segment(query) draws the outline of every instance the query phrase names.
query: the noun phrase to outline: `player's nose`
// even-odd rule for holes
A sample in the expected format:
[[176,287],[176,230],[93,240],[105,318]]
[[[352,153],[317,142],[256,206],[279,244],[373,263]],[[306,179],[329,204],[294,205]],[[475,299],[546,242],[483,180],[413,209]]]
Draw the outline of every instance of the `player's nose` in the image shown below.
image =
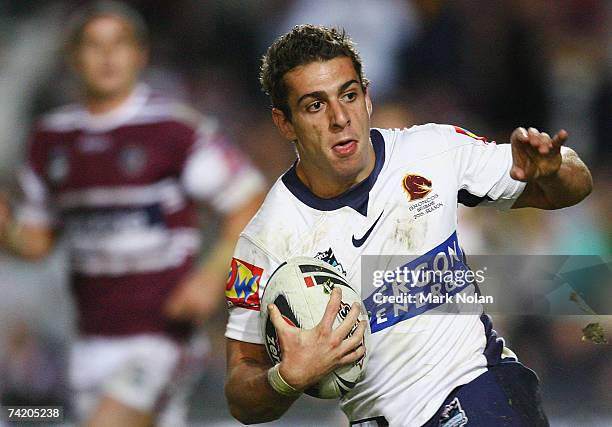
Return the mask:
[[350,116],[348,112],[344,106],[338,101],[335,102],[331,101],[329,105],[328,111],[330,115],[330,126],[332,130],[341,130],[350,124]]

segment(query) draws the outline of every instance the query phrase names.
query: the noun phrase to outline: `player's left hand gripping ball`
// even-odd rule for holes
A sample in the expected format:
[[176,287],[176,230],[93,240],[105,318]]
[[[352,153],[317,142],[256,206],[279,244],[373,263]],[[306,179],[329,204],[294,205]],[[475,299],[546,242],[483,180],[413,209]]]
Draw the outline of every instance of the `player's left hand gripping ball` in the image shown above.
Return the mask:
[[[332,330],[336,330],[348,315],[353,303],[361,303],[360,296],[339,272],[327,263],[313,258],[297,257],[281,265],[271,276],[266,286],[262,299],[260,318],[260,325],[269,357],[274,364],[279,363],[282,359],[281,344],[276,329],[267,309],[268,305],[273,303],[279,311],[286,323],[304,330],[309,330],[319,326],[325,314],[333,289],[341,289],[339,308],[333,321]],[[348,332],[345,341],[358,331],[360,322],[366,325],[364,334],[360,346],[364,346],[366,352],[358,359],[335,369],[314,385],[304,390],[309,395],[320,398],[335,398],[342,397],[352,389],[363,376],[369,355],[368,346],[370,331],[367,314],[362,303],[358,321]]]

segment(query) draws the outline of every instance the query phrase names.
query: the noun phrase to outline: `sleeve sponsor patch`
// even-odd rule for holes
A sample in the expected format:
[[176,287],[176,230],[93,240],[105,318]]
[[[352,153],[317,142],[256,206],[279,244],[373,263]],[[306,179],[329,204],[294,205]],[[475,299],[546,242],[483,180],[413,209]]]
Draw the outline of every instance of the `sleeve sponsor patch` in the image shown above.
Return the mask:
[[228,308],[235,306],[260,311],[259,285],[264,269],[236,258],[232,258],[231,265],[228,275],[225,294]]
[[473,138],[473,139],[487,143],[489,142],[486,137],[477,136],[477,135],[467,130],[457,126],[453,126],[456,132],[456,133],[464,135]]

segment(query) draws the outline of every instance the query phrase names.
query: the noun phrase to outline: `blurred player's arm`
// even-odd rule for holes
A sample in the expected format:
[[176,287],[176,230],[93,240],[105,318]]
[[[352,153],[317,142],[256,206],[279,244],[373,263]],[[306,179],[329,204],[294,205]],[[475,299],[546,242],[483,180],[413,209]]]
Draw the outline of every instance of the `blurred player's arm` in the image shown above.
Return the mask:
[[511,208],[533,207],[543,209],[558,209],[571,206],[578,203],[590,194],[593,184],[590,171],[574,151],[564,146],[569,134],[563,129],[551,138],[547,133],[531,128],[527,131],[523,128],[517,128],[512,134],[511,138],[513,165],[510,173],[512,178],[528,183],[523,191]]
[[29,260],[37,260],[42,258],[49,253],[53,245],[53,231],[51,227],[44,225],[35,225],[20,223],[14,216],[11,211],[7,195],[1,192],[0,197],[0,247],[8,250],[14,254]]
[[193,201],[205,203],[217,213],[222,223],[217,238],[200,267],[187,276],[168,299],[165,308],[165,314],[171,318],[201,323],[212,315],[222,304],[224,287],[227,277],[227,270],[239,234],[256,212],[261,204],[267,186],[263,175],[254,167],[246,156],[238,149],[220,132],[215,121],[201,116],[195,111],[187,109],[193,120],[198,126],[185,127],[183,132],[177,134],[176,148],[184,157],[180,180],[185,191]]
[[222,217],[221,234],[209,252],[209,255],[200,268],[188,277],[171,297],[166,306],[166,314],[172,318],[186,320],[192,320],[199,323],[210,317],[222,304],[224,297],[224,286],[227,276],[227,267],[230,263],[234,248],[240,232],[254,215],[261,204],[264,195],[263,192],[254,195],[237,209],[227,213]]
[[[340,307],[341,293],[339,289],[334,289],[321,321],[317,326],[310,330],[301,329],[286,323],[275,304],[269,306],[270,317],[278,335],[283,357],[276,371],[269,372],[272,365],[263,345],[253,344],[227,338],[227,372],[225,392],[231,414],[242,423],[249,424],[273,421],[283,415],[300,394],[304,390],[320,381],[329,373],[337,368],[354,362],[364,356],[366,349],[362,344],[367,322],[362,320],[353,335],[347,337],[358,318],[360,311],[359,304],[354,304],[346,318],[335,330],[331,328]],[[277,385],[273,387],[270,382],[270,376],[275,376]],[[283,392],[277,391],[279,381]]]

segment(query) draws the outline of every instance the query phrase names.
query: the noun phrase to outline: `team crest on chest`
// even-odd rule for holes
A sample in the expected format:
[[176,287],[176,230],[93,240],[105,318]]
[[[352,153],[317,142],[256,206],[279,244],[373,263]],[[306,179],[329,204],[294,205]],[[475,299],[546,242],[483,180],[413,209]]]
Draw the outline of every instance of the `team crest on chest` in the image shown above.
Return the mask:
[[432,190],[432,181],[420,175],[414,174],[406,174],[403,178],[402,182],[403,188],[407,195],[410,201],[421,199],[428,195]]
[[77,145],[80,151],[87,154],[91,154],[100,153],[106,151],[112,144],[112,139],[107,135],[90,135],[86,134],[79,137],[77,141]]
[[131,177],[139,175],[145,168],[147,160],[147,156],[144,148],[136,145],[131,145],[122,149],[119,155],[119,164],[122,171],[126,176],[131,176]]
[[409,209],[412,214],[414,219],[416,219],[433,212],[444,206],[439,193],[433,191],[433,184],[431,180],[421,175],[415,174],[405,174],[402,180],[402,187],[408,198],[409,205]]

